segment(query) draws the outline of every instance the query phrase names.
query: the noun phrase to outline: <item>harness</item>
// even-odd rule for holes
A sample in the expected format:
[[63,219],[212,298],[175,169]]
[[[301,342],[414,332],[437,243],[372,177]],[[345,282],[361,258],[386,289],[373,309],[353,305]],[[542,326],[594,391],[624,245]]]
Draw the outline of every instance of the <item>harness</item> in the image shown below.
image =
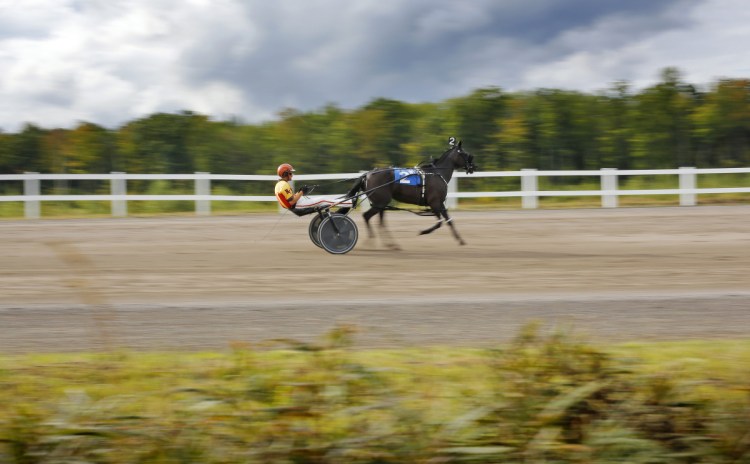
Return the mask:
[[[411,168],[407,171],[399,169],[394,170],[397,176],[398,176],[400,172],[406,172],[406,174],[402,174],[402,176],[394,178],[394,182],[401,183],[405,179],[412,177],[419,176],[421,191],[418,204],[420,206],[426,206],[426,176],[436,174],[434,173],[428,173],[423,170],[419,164],[413,168]],[[408,172],[413,171],[415,172]]]
[[[413,168],[417,173],[410,173],[401,177],[397,177],[387,182],[371,188],[367,185],[367,177],[363,176],[362,190],[350,197],[341,197],[345,201],[349,199],[355,199],[366,196],[373,191],[398,182],[408,177],[419,175],[421,182],[421,188],[418,206],[427,206],[426,197],[426,181],[428,175],[438,176],[447,186],[449,185],[443,175],[438,172],[426,172],[421,166],[431,167],[435,167],[433,162],[426,164],[421,163]],[[422,216],[434,216],[434,213],[429,209],[418,211],[412,209],[402,208],[390,205],[388,205],[383,209],[390,210],[394,210],[407,211]]]
[[[409,174],[408,176],[420,175],[421,184],[421,191],[418,206],[427,206],[426,197],[426,182],[427,176],[438,176],[448,187],[448,183],[442,175],[438,172],[426,172],[418,165],[413,168],[416,172],[416,174]],[[426,210],[416,211],[412,209],[396,207],[397,206],[387,205],[385,209],[393,210],[407,211],[419,215],[426,216],[430,216],[434,215],[431,210]],[[382,184],[374,188],[363,193],[380,188],[388,184]],[[391,182],[396,182],[400,179],[397,179]]]
[[422,206],[426,206],[425,192],[426,186],[426,173],[421,168],[417,167],[414,168],[421,177],[421,193],[419,205]]

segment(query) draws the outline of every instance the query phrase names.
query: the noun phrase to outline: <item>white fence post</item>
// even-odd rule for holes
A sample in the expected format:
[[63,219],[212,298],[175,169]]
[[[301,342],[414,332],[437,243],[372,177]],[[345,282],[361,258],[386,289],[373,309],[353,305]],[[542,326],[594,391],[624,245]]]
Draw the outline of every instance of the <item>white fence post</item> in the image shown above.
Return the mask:
[[533,193],[538,191],[538,177],[536,173],[537,169],[522,169],[523,172],[529,173],[522,176],[521,181],[522,192],[526,195],[522,197],[522,208],[527,209],[534,209],[538,208],[538,195],[527,195],[526,194]]
[[[455,193],[458,191],[458,181],[457,177],[452,177],[447,186],[447,190],[448,194]],[[455,197],[446,197],[446,208],[453,209],[457,208],[458,204],[458,199]]]
[[24,178],[24,196],[28,197],[24,201],[24,207],[25,217],[28,219],[36,219],[40,218],[40,203],[38,198],[29,198],[32,197],[38,197],[40,194],[40,182],[39,178],[31,177],[39,174],[38,172],[26,172],[24,173],[30,177]]
[[[112,175],[110,188],[112,196],[125,196],[127,193],[127,188],[125,174],[124,172],[111,172]],[[111,214],[115,217],[127,217],[127,199],[121,199],[113,198],[111,202]]]
[[[696,188],[696,173],[694,167],[680,167],[679,182],[679,190],[692,190]],[[695,192],[682,192],[680,195],[680,206],[694,206],[697,204]]]
[[[195,194],[199,196],[211,196],[211,189],[210,174],[206,172],[195,172]],[[197,215],[211,215],[211,203],[210,199],[196,199],[195,203]]]
[[601,170],[601,181],[600,181],[602,193],[601,197],[602,207],[609,208],[614,208],[618,207],[618,197],[616,192],[618,189],[618,177],[616,168],[602,168]]

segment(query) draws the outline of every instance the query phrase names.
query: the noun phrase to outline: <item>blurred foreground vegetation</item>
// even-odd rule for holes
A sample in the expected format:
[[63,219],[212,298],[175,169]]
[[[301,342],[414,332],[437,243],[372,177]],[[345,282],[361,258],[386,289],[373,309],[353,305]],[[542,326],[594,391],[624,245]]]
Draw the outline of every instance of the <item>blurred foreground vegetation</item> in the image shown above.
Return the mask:
[[362,351],[353,349],[354,327],[335,327],[319,344],[277,341],[255,346],[237,342],[225,353],[120,353],[0,356],[0,463],[399,463],[498,462],[551,463],[750,463],[750,341],[629,344],[599,348],[565,331],[545,332],[530,324],[510,344],[491,349],[425,348]]

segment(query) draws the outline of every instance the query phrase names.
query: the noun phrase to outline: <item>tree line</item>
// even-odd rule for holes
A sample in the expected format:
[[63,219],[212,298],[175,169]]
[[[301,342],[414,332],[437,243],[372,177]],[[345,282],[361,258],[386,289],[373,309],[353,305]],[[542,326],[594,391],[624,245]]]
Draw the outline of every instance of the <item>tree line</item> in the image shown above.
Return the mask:
[[495,87],[478,89],[465,96],[434,103],[407,103],[380,97],[355,110],[345,110],[332,104],[308,113],[292,109],[283,110],[274,121],[251,125],[238,120],[217,121],[192,111],[153,114],[111,130],[92,122],[82,122],[72,129],[48,129],[29,123],[16,133],[0,133],[0,173],[40,172],[49,173],[104,173],[112,171],[135,173],[190,173],[198,171],[226,174],[273,174],[278,163],[289,162],[304,173],[355,172],[381,166],[410,166],[443,153],[449,135],[462,139],[483,170],[515,170],[526,168],[549,170],[580,170],[610,167],[625,169],[658,169],[684,166],[705,167],[750,166],[750,79],[720,79],[705,90],[684,82],[677,68],[664,68],[659,83],[636,92],[625,82],[617,82],[607,90],[592,94],[551,88],[511,93]]

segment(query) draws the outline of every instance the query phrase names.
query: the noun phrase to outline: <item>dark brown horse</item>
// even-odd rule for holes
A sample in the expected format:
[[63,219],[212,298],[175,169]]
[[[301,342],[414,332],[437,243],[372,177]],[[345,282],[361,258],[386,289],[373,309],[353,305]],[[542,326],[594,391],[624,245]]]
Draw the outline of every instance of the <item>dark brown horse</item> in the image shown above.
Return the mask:
[[465,169],[466,173],[473,173],[476,168],[473,162],[473,156],[462,149],[462,141],[455,145],[451,138],[451,148],[444,152],[440,158],[415,168],[383,168],[370,171],[362,175],[346,197],[366,195],[372,207],[363,214],[370,238],[374,237],[369,221],[374,215],[379,214],[381,231],[388,236],[388,247],[398,248],[392,241],[384,224],[384,210],[389,209],[400,209],[390,206],[392,199],[404,203],[428,207],[427,214],[437,217],[437,223],[429,228],[420,232],[420,234],[427,234],[439,228],[444,221],[449,225],[454,236],[462,246],[465,243],[458,233],[446,210],[445,201],[448,191],[448,185],[456,168]]

